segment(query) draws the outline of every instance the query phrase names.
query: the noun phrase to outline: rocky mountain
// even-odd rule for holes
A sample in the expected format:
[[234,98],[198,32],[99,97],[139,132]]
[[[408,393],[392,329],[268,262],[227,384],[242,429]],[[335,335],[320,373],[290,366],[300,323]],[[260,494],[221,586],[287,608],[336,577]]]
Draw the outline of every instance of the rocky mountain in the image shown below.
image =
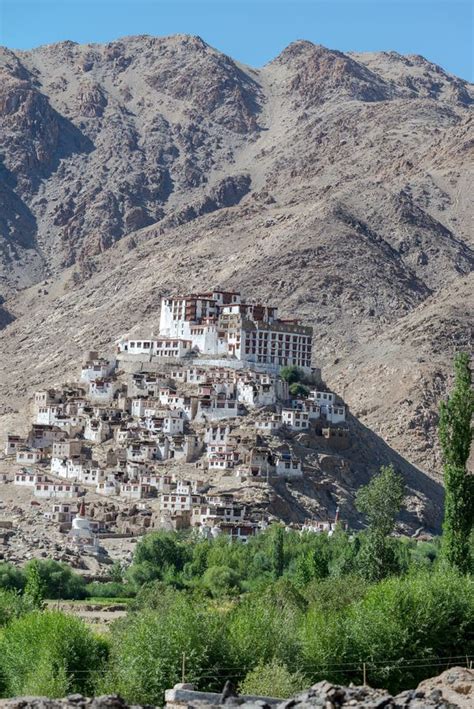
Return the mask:
[[314,363],[322,366],[327,383],[344,395],[354,414],[403,456],[436,478],[440,470],[435,434],[437,402],[446,392],[453,352],[470,346],[474,249],[469,185],[473,143],[471,108],[474,87],[419,56],[402,56],[394,52],[345,54],[303,41],[293,43],[261,70],[244,66],[208,46],[201,38],[177,35],[169,38],[129,37],[104,45],[54,44],[27,51],[0,51],[0,255],[1,401],[0,430],[17,423],[22,404],[35,387],[59,381],[76,369],[77,356],[88,347],[106,348],[137,324],[156,328],[161,294],[220,286],[237,287],[250,296],[276,302],[284,314],[299,316],[314,325]]

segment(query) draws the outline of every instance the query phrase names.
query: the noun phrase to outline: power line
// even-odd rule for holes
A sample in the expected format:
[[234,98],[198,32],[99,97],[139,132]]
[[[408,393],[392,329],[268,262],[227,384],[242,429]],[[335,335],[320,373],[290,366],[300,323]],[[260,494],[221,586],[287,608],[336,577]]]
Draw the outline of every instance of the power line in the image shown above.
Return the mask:
[[[368,667],[378,664],[388,668],[403,669],[433,667],[439,667],[460,664],[461,659],[463,665],[474,660],[474,655],[460,655],[441,658],[418,658],[411,660],[405,660],[405,664],[399,664],[399,660],[361,660],[350,663],[328,663],[324,662],[312,664],[303,662],[291,664],[283,662],[288,668],[314,670],[327,670],[331,668],[341,671],[353,669],[360,670],[365,662]],[[242,671],[237,674],[225,676],[238,677],[242,674],[256,668],[258,664],[253,666],[249,665],[224,667],[218,666],[212,667],[198,675],[192,675],[196,679],[212,678],[215,674]],[[73,676],[81,674],[90,675],[103,675],[108,673],[109,669],[95,670],[77,670],[69,670],[69,674]],[[135,656],[135,660],[143,660],[144,656]],[[118,671],[117,675],[130,670],[130,665],[127,670]],[[176,674],[180,674],[182,670],[182,664],[179,669]],[[425,662],[430,659],[434,660],[431,662]],[[65,669],[61,667],[57,671]],[[0,669],[0,675],[4,674]]]

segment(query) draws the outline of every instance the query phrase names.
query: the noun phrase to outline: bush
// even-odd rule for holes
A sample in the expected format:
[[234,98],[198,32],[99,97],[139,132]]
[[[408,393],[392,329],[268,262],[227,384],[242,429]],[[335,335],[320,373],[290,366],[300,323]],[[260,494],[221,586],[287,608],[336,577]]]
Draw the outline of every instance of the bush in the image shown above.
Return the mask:
[[353,654],[361,658],[388,659],[387,667],[376,663],[368,665],[368,681],[388,688],[394,691],[415,686],[424,678],[434,673],[432,667],[409,667],[410,664],[419,665],[436,662],[436,658],[454,658],[460,655],[472,655],[474,651],[474,580],[452,573],[424,574],[399,579],[393,578],[374,586],[360,603],[354,605],[349,612],[347,625]]
[[0,654],[5,685],[3,691],[7,696],[36,695],[59,697],[76,692],[93,695],[95,674],[103,667],[107,653],[107,647],[105,643],[94,636],[85,623],[77,618],[57,612],[43,612],[35,611],[11,622],[5,629],[0,639]]
[[234,570],[227,566],[212,566],[206,570],[202,580],[203,587],[209,591],[213,597],[217,598],[222,596],[235,595],[239,590],[239,579],[238,575]]
[[134,599],[129,607],[133,610],[145,610],[143,609],[156,610],[162,608],[174,600],[175,596],[175,590],[168,587],[164,582],[158,581],[152,581],[140,587]]
[[316,579],[307,585],[303,591],[304,596],[312,609],[325,613],[341,610],[364,598],[370,587],[368,583],[360,577],[354,574],[343,577],[327,578],[322,580]]
[[217,666],[224,654],[225,639],[218,613],[209,611],[202,603],[196,603],[184,593],[169,590],[162,597],[161,603],[156,597],[157,610],[144,610],[133,613],[113,626],[111,653],[111,659],[107,675],[101,687],[101,691],[119,693],[130,702],[163,705],[164,691],[181,680],[182,657],[185,653],[186,680],[198,683],[203,673],[208,678],[206,684],[212,684],[213,674],[218,678]]
[[365,661],[369,685],[387,687],[392,692],[415,686],[424,678],[430,676],[440,660],[473,654],[474,622],[474,583],[472,579],[449,573],[423,574],[401,578],[391,578],[370,587],[362,599],[345,608],[328,612],[313,604],[305,619],[301,636],[305,663],[312,668],[310,675],[311,683],[323,678],[338,682],[361,682],[361,665]]
[[113,581],[109,582],[92,582],[86,585],[85,590],[87,597],[92,598],[92,597],[99,598],[130,598],[134,597],[136,593],[134,588],[133,588],[128,584]]
[[25,575],[23,570],[9,563],[0,563],[0,588],[8,590],[15,590],[20,591],[24,588],[26,581]]
[[284,699],[288,698],[302,691],[308,687],[308,680],[300,671],[290,672],[286,665],[274,660],[266,664],[260,664],[250,671],[239,686],[239,693],[246,695],[258,695],[269,696]]
[[44,597],[48,599],[82,599],[86,597],[86,585],[83,577],[76,573],[68,565],[52,560],[33,560],[26,564],[25,569],[26,575],[35,564],[44,587]]
[[22,615],[31,610],[30,606],[28,603],[18,592],[9,590],[0,589],[0,627],[7,625],[11,620]]
[[[266,664],[274,658],[285,664],[294,663],[299,653],[298,626],[303,616],[300,596],[286,580],[282,579],[263,593],[257,594],[249,594],[235,607],[231,610],[228,621],[229,652],[232,664],[242,672],[242,678],[258,664]],[[284,591],[282,583],[287,587]]]

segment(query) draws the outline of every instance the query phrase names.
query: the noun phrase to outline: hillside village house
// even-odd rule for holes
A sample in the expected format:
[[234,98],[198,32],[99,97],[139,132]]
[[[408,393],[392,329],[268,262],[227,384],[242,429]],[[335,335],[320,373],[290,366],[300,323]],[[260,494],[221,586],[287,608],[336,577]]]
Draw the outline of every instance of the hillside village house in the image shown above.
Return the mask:
[[70,524],[75,516],[77,511],[77,507],[76,504],[66,503],[62,503],[61,502],[53,504],[51,513],[45,513],[45,517],[49,518],[53,521],[62,524]]
[[152,493],[150,485],[143,484],[136,482],[129,482],[127,483],[121,483],[119,492],[120,496],[132,500],[138,500],[143,499],[149,497]]
[[88,383],[97,379],[103,379],[111,375],[115,368],[116,364],[115,359],[107,359],[99,356],[96,351],[90,351],[85,360],[82,367],[79,381]]
[[255,427],[259,430],[269,435],[274,435],[281,429],[282,425],[282,418],[281,414],[273,414],[255,422]]
[[309,428],[309,414],[305,411],[300,410],[291,408],[293,409],[282,409],[281,416],[282,424],[287,426],[293,430],[303,430]]
[[54,497],[65,498],[72,498],[80,496],[81,492],[81,488],[77,484],[59,483],[54,483],[50,481],[44,481],[40,482],[37,482],[34,487],[34,496],[40,498],[50,498]]
[[114,496],[119,494],[120,490],[120,485],[114,475],[110,475],[104,480],[103,480],[96,485],[96,493],[101,495],[108,496]]
[[16,462],[20,464],[35,464],[40,462],[43,460],[44,454],[43,450],[38,448],[34,449],[25,448],[16,451]]
[[14,484],[16,485],[28,487],[34,487],[36,484],[46,482],[48,478],[44,475],[29,471],[24,471],[16,473],[14,477]]
[[5,446],[4,451],[7,456],[15,455],[17,451],[26,446],[26,439],[18,435],[12,434],[7,434],[7,437]]

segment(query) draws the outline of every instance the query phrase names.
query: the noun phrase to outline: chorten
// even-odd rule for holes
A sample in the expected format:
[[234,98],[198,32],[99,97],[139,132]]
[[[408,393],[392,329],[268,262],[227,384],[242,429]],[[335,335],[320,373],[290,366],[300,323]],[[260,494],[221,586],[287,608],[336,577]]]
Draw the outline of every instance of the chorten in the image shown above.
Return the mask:
[[71,529],[68,536],[72,544],[81,547],[94,545],[95,541],[89,520],[86,515],[86,508],[85,501],[82,500],[79,507],[78,512],[74,519],[72,521]]

